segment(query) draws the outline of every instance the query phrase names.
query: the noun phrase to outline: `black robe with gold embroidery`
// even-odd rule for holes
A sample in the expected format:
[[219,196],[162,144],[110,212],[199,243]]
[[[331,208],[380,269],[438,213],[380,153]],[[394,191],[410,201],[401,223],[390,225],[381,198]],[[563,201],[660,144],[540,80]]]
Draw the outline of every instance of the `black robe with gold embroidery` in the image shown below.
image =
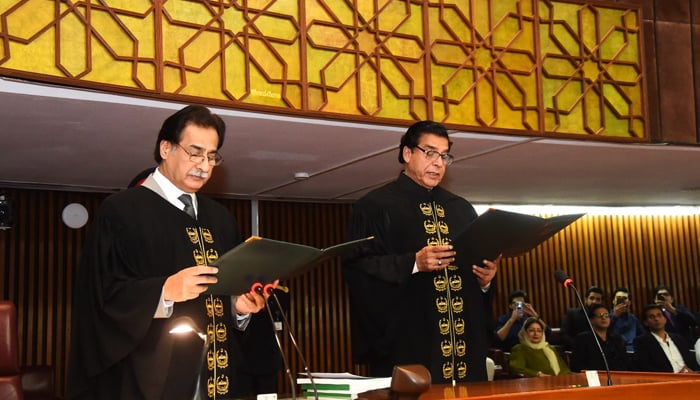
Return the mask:
[[457,260],[450,268],[437,272],[412,274],[416,252],[428,244],[450,244],[478,216],[469,202],[439,187],[427,190],[402,173],[397,180],[369,193],[354,205],[349,231],[349,240],[372,236],[376,237],[369,245],[359,249],[344,259],[343,272],[350,294],[354,362],[370,364],[370,374],[389,376],[393,365],[423,364],[430,370],[433,382],[468,381],[486,380],[485,360],[490,342],[491,299],[495,281],[485,294],[481,289],[472,271],[472,264],[482,265],[482,261],[457,249]]
[[[136,187],[108,197],[100,207],[84,247],[77,275],[72,317],[72,338],[66,397],[72,399],[192,399],[198,374],[201,369],[204,398],[226,399],[230,383],[227,374],[231,356],[231,343],[236,335],[229,297],[202,296],[191,301],[175,303],[171,318],[153,318],[167,276],[192,265],[207,265],[241,241],[234,219],[223,206],[203,196],[198,196],[198,220],[194,220],[147,187]],[[168,333],[181,316],[190,317],[201,331],[208,335],[210,345],[204,367],[202,360],[204,341],[194,334],[176,335]]]

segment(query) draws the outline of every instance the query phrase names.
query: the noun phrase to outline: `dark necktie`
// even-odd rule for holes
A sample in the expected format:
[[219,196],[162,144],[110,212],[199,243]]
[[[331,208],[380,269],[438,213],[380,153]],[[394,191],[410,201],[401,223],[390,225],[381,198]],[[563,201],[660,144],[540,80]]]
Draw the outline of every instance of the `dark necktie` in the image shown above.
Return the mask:
[[191,196],[188,194],[183,194],[177,198],[185,205],[183,211],[187,213],[191,218],[196,219],[196,217],[195,213]]

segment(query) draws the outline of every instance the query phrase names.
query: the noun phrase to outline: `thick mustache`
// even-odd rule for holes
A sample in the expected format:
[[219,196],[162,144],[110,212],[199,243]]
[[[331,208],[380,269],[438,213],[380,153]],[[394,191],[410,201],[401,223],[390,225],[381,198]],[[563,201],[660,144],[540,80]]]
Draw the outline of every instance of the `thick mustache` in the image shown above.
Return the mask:
[[188,175],[189,175],[205,179],[208,178],[209,174],[207,172],[198,170],[193,170],[188,173]]

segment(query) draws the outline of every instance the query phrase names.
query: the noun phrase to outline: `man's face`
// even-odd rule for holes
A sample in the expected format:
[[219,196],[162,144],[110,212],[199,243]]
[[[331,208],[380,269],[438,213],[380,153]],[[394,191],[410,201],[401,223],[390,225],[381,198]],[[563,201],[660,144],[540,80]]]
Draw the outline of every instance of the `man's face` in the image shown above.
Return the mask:
[[602,296],[600,293],[594,292],[590,292],[586,298],[586,305],[589,306],[596,304],[602,304]]
[[160,172],[182,191],[192,193],[199,191],[210,178],[213,171],[214,166],[210,165],[205,156],[203,161],[198,163],[191,161],[187,152],[198,155],[209,155],[217,151],[218,137],[216,129],[212,127],[202,127],[189,123],[182,132],[180,143],[176,144],[161,140],[160,147],[160,153],[163,160],[159,166]]
[[668,302],[673,303],[673,298],[671,294],[669,293],[667,289],[661,289],[657,291],[654,301],[658,304],[663,304],[664,302]]
[[[427,189],[431,189],[439,185],[445,174],[446,168],[445,162],[439,157],[433,161],[429,161],[425,153],[417,148],[412,149],[405,147],[402,154],[405,162],[405,173],[417,183]],[[447,138],[442,137],[432,134],[422,134],[418,141],[418,146],[427,151],[433,150],[442,154],[448,152],[449,148],[449,142]]]
[[664,330],[667,322],[666,318],[661,310],[654,308],[647,311],[644,318],[643,323],[646,326],[653,332],[656,333],[660,332]]
[[608,311],[605,307],[600,307],[595,310],[592,320],[591,318],[591,324],[596,328],[603,329],[607,329],[610,325],[610,315]]
[[618,304],[623,304],[627,305],[629,302],[629,294],[625,292],[621,291],[619,291],[615,293],[613,301],[613,306],[614,306]]
[[514,297],[511,302],[509,306],[512,309],[514,309],[517,302],[520,302],[525,303],[525,301],[524,297],[520,296],[521,297]]

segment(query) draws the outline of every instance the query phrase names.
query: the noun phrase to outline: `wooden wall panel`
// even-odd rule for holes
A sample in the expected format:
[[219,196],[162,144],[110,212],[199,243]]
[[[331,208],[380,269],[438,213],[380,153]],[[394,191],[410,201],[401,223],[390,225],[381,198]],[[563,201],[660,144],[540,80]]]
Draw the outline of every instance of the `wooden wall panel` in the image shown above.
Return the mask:
[[[349,314],[347,303],[347,293],[342,279],[339,259],[333,259],[282,280],[282,284],[290,288],[290,308],[288,318],[297,342],[310,371],[354,371],[351,358]],[[293,242],[320,248],[325,248],[345,241],[347,223],[350,211],[350,204],[325,204],[261,202],[259,206],[260,235],[268,238]],[[286,331],[283,337],[283,346],[293,372],[304,372],[301,360],[295,352]],[[280,377],[284,389],[288,392],[287,381]]]
[[74,202],[82,203],[89,211],[91,216],[105,195],[44,191],[6,190],[6,194],[13,199],[14,224],[10,230],[0,231],[0,298],[14,301],[18,309],[18,327],[20,343],[20,361],[22,365],[55,365],[58,390],[62,389],[64,373],[63,367],[68,354],[74,272],[78,261],[87,227],[79,229],[71,229],[62,224],[61,215],[64,206]]
[[[695,311],[700,310],[700,215],[667,217],[619,216],[586,216],[533,251],[521,257],[503,260],[498,274],[494,316],[505,311],[508,291],[519,287],[529,291],[534,304],[545,320],[557,327],[567,307],[576,306],[573,293],[555,282],[554,271],[560,268],[571,275],[582,293],[589,285],[598,284],[608,293],[620,284],[631,289],[634,310],[639,311],[651,298],[653,287],[659,283],[669,283],[675,288],[677,300]],[[21,348],[21,362],[25,365],[55,365],[58,394],[62,393],[70,330],[70,310],[74,273],[87,228],[72,230],[61,224],[60,215],[63,207],[72,202],[79,202],[87,207],[92,216],[105,195],[46,191],[15,190],[6,192],[15,200],[15,223],[12,229],[0,231],[0,298],[13,300],[17,305]],[[342,280],[339,260],[332,260],[283,280],[291,289],[289,321],[311,370],[364,373],[364,367],[352,365],[347,293]],[[344,241],[351,205],[271,202],[259,202],[259,232],[261,236],[324,248]],[[250,201],[220,199],[237,218],[244,238],[251,233]],[[283,345],[293,373],[304,371],[289,340],[286,336]],[[280,374],[285,392],[289,385]]]

